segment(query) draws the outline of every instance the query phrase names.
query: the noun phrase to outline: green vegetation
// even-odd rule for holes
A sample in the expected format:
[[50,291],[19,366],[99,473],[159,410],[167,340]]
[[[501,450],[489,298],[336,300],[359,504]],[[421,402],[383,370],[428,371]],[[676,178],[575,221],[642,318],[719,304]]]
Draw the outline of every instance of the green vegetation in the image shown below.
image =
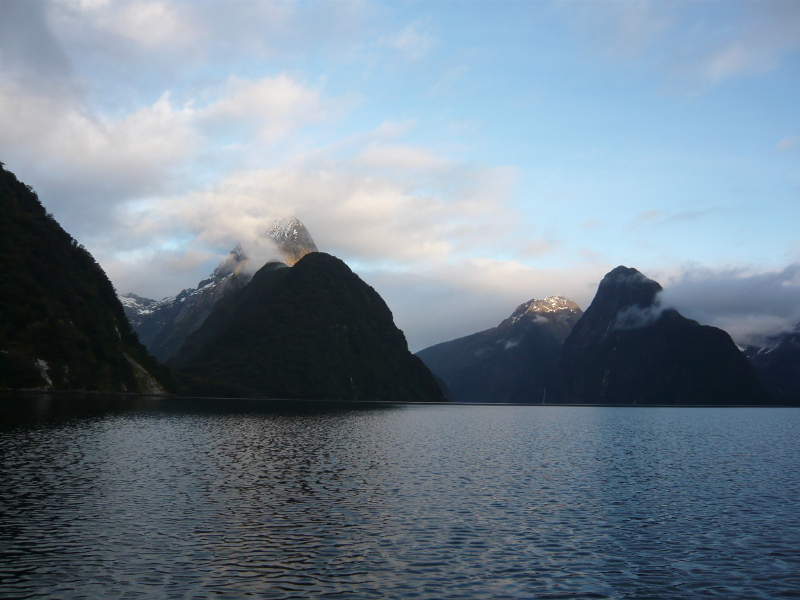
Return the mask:
[[366,284],[339,259],[319,252],[306,255],[293,267],[271,262],[258,271],[247,286],[219,302],[204,324],[188,338],[182,349],[172,361],[186,393],[198,395],[221,395],[284,398],[315,398],[404,401],[443,401],[444,397],[433,376],[420,360],[409,352],[404,334],[394,324],[391,311],[375,290]]
[[79,244],[48,214],[31,188],[22,183],[0,164],[0,388],[42,388],[65,390],[151,392],[159,390],[153,375],[163,380],[167,372],[147,352],[131,329],[110,281],[88,251]]

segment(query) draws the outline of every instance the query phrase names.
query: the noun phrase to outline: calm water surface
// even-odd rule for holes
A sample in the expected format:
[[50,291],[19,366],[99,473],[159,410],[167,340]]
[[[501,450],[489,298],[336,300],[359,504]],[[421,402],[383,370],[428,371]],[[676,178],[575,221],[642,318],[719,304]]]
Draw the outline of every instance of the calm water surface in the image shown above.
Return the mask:
[[800,409],[590,408],[586,407],[281,405],[273,402],[41,397],[0,398],[0,591],[2,598],[560,598],[800,598]]

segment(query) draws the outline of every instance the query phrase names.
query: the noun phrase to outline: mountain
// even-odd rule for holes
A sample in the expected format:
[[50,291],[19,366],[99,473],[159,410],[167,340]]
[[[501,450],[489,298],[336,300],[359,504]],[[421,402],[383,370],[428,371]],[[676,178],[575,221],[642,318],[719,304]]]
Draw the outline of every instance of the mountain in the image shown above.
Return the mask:
[[758,404],[767,400],[752,368],[726,332],[685,318],[673,309],[662,309],[656,298],[662,287],[636,270],[620,266],[606,275],[601,282],[595,297],[564,343],[558,364],[555,401],[562,403],[613,404],[662,404],[703,405]]
[[454,340],[435,345],[418,352],[417,356],[447,385],[452,399],[458,402],[539,403],[553,392],[554,379],[558,355],[562,344],[583,313],[577,304],[559,295],[541,300],[534,299],[521,305],[497,327]]
[[800,322],[794,330],[777,335],[769,339],[764,347],[748,347],[744,349],[744,353],[755,370],[760,380],[778,401],[784,401],[796,403],[800,402]]
[[306,227],[296,217],[286,217],[276,221],[266,232],[266,236],[274,241],[281,250],[284,256],[284,262],[290,266],[292,266],[296,263],[304,256],[312,252],[318,252],[318,249]]
[[[238,245],[210,276],[195,287],[186,289],[177,295],[157,301],[130,293],[120,296],[127,317],[142,342],[159,361],[165,362],[176,354],[189,334],[196,330],[208,317],[217,302],[247,284],[254,270],[242,248]],[[304,225],[293,216],[277,220],[263,235],[274,242],[286,263],[292,265],[306,254],[317,251],[317,247]]]
[[181,350],[170,362],[184,382],[186,392],[198,395],[231,395],[257,397],[411,401],[443,401],[444,397],[433,376],[420,360],[408,351],[405,335],[394,324],[391,312],[377,292],[365,283],[340,260],[326,253],[308,253],[292,267],[270,262],[257,272],[247,286],[219,301],[205,323],[189,336]]
[[242,288],[251,278],[240,271],[240,267],[247,260],[240,247],[236,247],[228,257],[212,274],[209,278],[200,282],[197,287],[183,290],[180,294],[158,301],[141,297],[131,293],[119,297],[127,317],[140,340],[159,361],[165,362],[179,350],[188,335],[199,327],[209,315],[217,301],[234,291]]
[[166,373],[140,343],[128,322],[112,285],[92,256],[66,232],[45,209],[32,189],[22,183],[0,163],[0,340],[0,388],[118,392],[164,393],[160,379],[164,380]]

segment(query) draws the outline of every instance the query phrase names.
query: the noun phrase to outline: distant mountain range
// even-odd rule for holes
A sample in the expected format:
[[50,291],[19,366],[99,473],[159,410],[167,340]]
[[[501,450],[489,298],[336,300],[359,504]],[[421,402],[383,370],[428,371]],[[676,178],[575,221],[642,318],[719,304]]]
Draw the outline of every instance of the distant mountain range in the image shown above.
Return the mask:
[[[178,352],[189,334],[197,330],[208,317],[216,303],[221,299],[242,288],[248,283],[257,267],[249,264],[250,259],[238,245],[209,277],[198,283],[197,287],[185,289],[175,296],[157,300],[142,297],[132,293],[123,294],[119,297],[127,317],[140,340],[159,361],[166,362]],[[278,220],[264,232],[264,237],[274,242],[286,265],[293,265],[308,253],[317,251],[317,247],[305,226],[296,217],[287,217]]]
[[427,348],[416,354],[447,386],[452,399],[459,402],[536,403],[546,401],[548,393],[553,396],[557,361],[561,346],[583,313],[576,303],[556,295],[540,300],[534,299],[521,305],[497,327]]
[[463,402],[500,402],[584,404],[730,405],[800,402],[800,326],[795,332],[776,337],[767,348],[750,348],[743,354],[725,331],[686,319],[675,310],[662,308],[657,299],[662,287],[636,270],[620,266],[605,276],[599,286],[596,296],[584,314],[574,303],[559,296],[525,303],[497,327],[422,350],[417,355],[447,384],[452,400]]
[[[238,246],[209,278],[171,298],[158,301],[131,294],[117,297],[110,282],[89,253],[65,232],[45,210],[33,191],[0,166],[0,388],[151,393],[175,392],[195,395],[442,402],[448,397],[463,402],[696,405],[800,403],[800,328],[773,338],[765,347],[738,349],[726,332],[694,322],[659,304],[660,285],[633,269],[618,267],[605,276],[585,314],[574,302],[559,296],[525,302],[495,328],[433,346],[412,355],[385,302],[339,259],[318,251],[309,231],[293,216],[275,222],[263,235],[278,248],[282,259],[257,268]],[[140,339],[171,371],[149,354]]]

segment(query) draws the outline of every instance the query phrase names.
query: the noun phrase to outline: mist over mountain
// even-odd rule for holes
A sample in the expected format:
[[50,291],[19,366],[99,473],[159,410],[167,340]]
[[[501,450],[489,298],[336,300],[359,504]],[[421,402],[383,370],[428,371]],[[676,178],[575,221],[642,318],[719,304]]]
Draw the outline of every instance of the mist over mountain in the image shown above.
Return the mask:
[[577,304],[559,295],[541,300],[534,299],[521,305],[506,319],[496,327],[461,338],[432,346],[416,353],[431,370],[444,381],[453,400],[460,402],[521,403],[540,403],[553,393],[555,372],[561,345],[583,313]]
[[749,346],[742,350],[755,370],[760,380],[778,401],[800,402],[800,322],[793,331],[780,334],[766,340],[766,345],[759,347]]
[[325,253],[315,252],[302,257],[292,268],[280,263],[269,263],[260,269],[246,286],[220,300],[204,323],[188,337],[180,351],[170,362],[182,380],[185,393],[201,395],[229,395],[280,398],[314,398],[407,401],[444,401],[444,396],[434,377],[421,360],[409,352],[405,336],[395,325],[391,311],[375,290],[365,283],[340,260]]
[[[129,293],[120,296],[126,315],[140,340],[159,361],[165,362],[175,355],[183,344],[187,336],[197,329],[208,317],[217,302],[247,284],[255,271],[263,265],[264,256],[250,256],[238,245],[208,278],[198,283],[197,287],[184,289],[176,296],[168,297],[158,301]],[[305,226],[296,217],[285,217],[276,221],[264,234],[265,240],[272,243],[283,261],[291,266],[308,253],[317,251],[317,247]]]
[[138,341],[125,315],[111,283],[93,257],[48,214],[31,188],[22,183],[0,163],[0,351],[0,388],[155,393],[165,393],[160,378],[166,378],[165,371]]
[[558,364],[555,401],[563,403],[617,404],[698,404],[703,405],[756,404],[768,401],[765,392],[758,382],[754,370],[726,332],[685,318],[674,309],[662,307],[657,301],[661,286],[636,270],[620,266],[608,273],[601,282],[595,297],[564,343]]

